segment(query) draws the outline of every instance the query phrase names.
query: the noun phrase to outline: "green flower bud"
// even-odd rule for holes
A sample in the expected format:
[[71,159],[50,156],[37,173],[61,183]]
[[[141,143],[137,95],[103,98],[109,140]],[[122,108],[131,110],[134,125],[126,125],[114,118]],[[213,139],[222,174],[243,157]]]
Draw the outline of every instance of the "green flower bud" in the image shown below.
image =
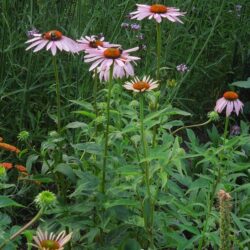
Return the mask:
[[51,207],[52,207],[56,204],[57,198],[56,200],[56,195],[53,193],[49,191],[43,191],[41,192],[37,195],[35,199],[35,203],[41,208],[46,208],[44,209]]
[[50,131],[49,134],[49,136],[55,138],[59,137],[59,135],[57,131]]
[[7,176],[6,175],[6,169],[2,166],[0,164],[0,178]]
[[207,115],[210,120],[214,121],[218,121],[219,119],[219,115],[216,111],[212,111],[207,114],[209,115]]
[[167,81],[167,85],[169,88],[173,88],[177,85],[177,81],[174,79],[168,79]]
[[28,140],[29,136],[30,136],[29,132],[24,130],[25,131],[21,131],[18,135],[17,137],[19,141],[24,141]]
[[139,102],[136,100],[132,100],[129,104],[129,106],[133,107],[134,108],[140,107],[139,106]]

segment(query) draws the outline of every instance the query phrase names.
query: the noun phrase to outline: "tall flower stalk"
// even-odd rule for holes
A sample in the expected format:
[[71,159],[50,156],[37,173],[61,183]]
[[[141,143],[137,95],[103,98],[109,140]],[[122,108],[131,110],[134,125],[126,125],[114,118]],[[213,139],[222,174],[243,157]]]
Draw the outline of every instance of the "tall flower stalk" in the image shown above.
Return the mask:
[[56,95],[57,111],[57,127],[58,133],[60,133],[61,127],[61,102],[60,87],[59,76],[58,72],[58,68],[57,63],[55,55],[52,59],[54,68],[54,72],[56,84]]
[[112,87],[113,69],[114,69],[113,64],[112,64],[111,68],[110,68],[108,84],[108,90],[107,105],[107,109],[106,113],[107,119],[106,123],[105,138],[104,150],[103,159],[102,173],[101,188],[101,192],[104,193],[105,193],[106,189],[106,169],[108,153],[108,149],[109,131],[110,115],[110,111],[111,93]]
[[[144,209],[144,213],[143,212],[145,228],[149,238],[150,246],[152,247],[154,246],[153,231],[153,226],[154,210],[154,206],[150,189],[150,179],[149,162],[146,160],[144,164],[144,176],[146,187],[147,196],[144,200],[144,208],[149,206],[149,212],[150,213],[146,213],[145,210],[148,210],[148,209]],[[148,154],[146,138],[145,139],[144,122],[144,96],[142,92],[140,95],[140,127],[141,139],[143,147],[143,155],[144,159],[146,159]]]
[[161,29],[161,25],[158,23],[156,23],[156,27],[157,39],[157,64],[156,79],[159,80],[160,80],[160,75],[161,59],[161,50],[162,46]]
[[144,181],[146,185],[146,197],[145,197],[142,205],[144,221],[145,229],[148,235],[150,246],[153,250],[154,248],[153,226],[154,214],[154,202],[152,198],[150,187],[150,165],[147,159],[148,152],[147,147],[147,142],[145,137],[144,124],[144,92],[150,91],[158,87],[157,81],[155,81],[148,76],[144,76],[141,80],[137,76],[132,80],[127,82],[123,85],[125,89],[130,90],[136,93],[140,93],[140,131],[144,161],[142,164],[142,167],[144,171]]

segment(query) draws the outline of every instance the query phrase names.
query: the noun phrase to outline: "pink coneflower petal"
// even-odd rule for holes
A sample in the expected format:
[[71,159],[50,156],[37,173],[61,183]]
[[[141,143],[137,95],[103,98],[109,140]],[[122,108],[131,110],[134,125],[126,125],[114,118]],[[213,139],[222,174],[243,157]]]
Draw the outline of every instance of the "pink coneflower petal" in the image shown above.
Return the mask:
[[34,50],[34,52],[36,52],[44,48],[48,42],[46,39],[45,41],[41,42]]
[[52,56],[53,54],[55,57],[57,49],[56,46],[56,45],[54,42],[51,47]]

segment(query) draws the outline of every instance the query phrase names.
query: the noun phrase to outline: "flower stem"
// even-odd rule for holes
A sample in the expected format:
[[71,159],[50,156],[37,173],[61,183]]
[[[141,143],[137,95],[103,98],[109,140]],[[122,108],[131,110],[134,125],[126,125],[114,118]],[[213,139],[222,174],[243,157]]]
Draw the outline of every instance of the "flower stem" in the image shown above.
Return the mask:
[[0,250],[1,249],[9,242],[13,240],[17,237],[24,231],[37,221],[42,215],[44,213],[44,209],[42,207],[37,214],[31,219],[33,220],[31,220],[15,233],[8,239],[3,242],[0,246]]
[[207,122],[197,124],[189,125],[181,127],[175,130],[171,133],[173,135],[179,131],[186,128],[190,128],[204,126],[208,124],[213,120],[210,119],[206,121]]
[[[157,42],[157,52],[156,50],[157,58],[157,63],[156,78],[159,82],[160,78],[160,74],[161,58],[161,49],[162,45],[161,32],[161,27],[159,23],[156,23]],[[153,147],[155,147],[156,141],[156,137],[158,129],[157,125],[156,124],[153,128],[153,138],[152,143]],[[155,110],[156,112],[158,108],[159,96],[157,96],[155,102]]]
[[160,80],[160,74],[161,58],[161,49],[162,45],[161,34],[161,27],[159,23],[156,23],[156,27],[157,39],[157,69],[156,76],[157,80]]
[[[147,160],[146,161],[144,165],[145,165],[145,179],[147,194],[147,199],[149,203],[150,210],[150,214],[148,219],[146,213],[144,213],[144,223],[149,237],[150,245],[152,248],[153,246],[153,240],[154,242],[153,235],[153,223],[154,211],[154,207],[151,194],[150,187],[149,165],[149,164]],[[145,138],[144,125],[144,97],[142,93],[140,95],[140,125],[141,139],[143,146],[143,155],[145,159],[147,156],[147,143]]]
[[109,132],[110,114],[110,108],[111,94],[112,86],[113,68],[113,64],[110,69],[109,79],[108,84],[108,89],[107,106],[107,118],[105,136],[105,141],[104,150],[103,161],[102,174],[101,191],[104,195],[106,190],[106,188],[105,190],[106,180],[106,166],[107,162],[108,146]]
[[97,69],[95,69],[94,72],[94,79],[93,94],[94,102],[94,106],[96,117],[98,116],[97,103],[97,88],[98,80]]
[[224,142],[226,138],[228,133],[229,119],[229,118],[227,115],[226,117],[224,131],[224,136],[223,134]]
[[61,127],[61,105],[60,90],[60,86],[58,70],[56,58],[54,55],[52,61],[53,59],[54,70],[56,85],[56,92],[57,108],[57,127],[58,133],[60,133]]

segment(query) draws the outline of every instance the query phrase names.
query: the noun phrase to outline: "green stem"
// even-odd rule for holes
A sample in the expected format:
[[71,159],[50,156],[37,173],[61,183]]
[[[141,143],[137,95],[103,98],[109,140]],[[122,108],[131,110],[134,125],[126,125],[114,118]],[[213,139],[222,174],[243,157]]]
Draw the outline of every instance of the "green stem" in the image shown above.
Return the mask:
[[217,187],[220,182],[222,173],[221,172],[220,165],[218,168],[218,175],[216,180],[214,181],[211,192],[211,196],[208,200],[208,206],[207,204],[208,210],[206,216],[206,220],[205,220],[201,235],[203,236],[199,242],[198,250],[202,250],[203,244],[205,239],[205,235],[207,231],[208,222],[209,220],[212,208],[213,202],[216,192]]
[[161,34],[161,27],[159,23],[156,23],[156,27],[157,39],[157,69],[156,76],[157,80],[160,80],[160,74],[161,58],[161,49],[162,45]]
[[224,136],[223,134],[224,142],[226,138],[228,133],[229,119],[229,118],[227,115],[226,117],[224,131]]
[[203,123],[196,124],[184,126],[179,128],[175,130],[171,133],[173,135],[179,131],[186,128],[190,128],[204,126],[208,124],[212,121],[210,118],[209,120]]
[[[202,237],[200,241],[199,242],[198,250],[201,250],[203,246],[203,244],[205,240],[205,235],[207,231],[208,222],[210,217],[211,212],[214,198],[215,197],[216,189],[221,180],[222,176],[221,166],[219,164],[218,169],[218,175],[215,181],[214,182],[213,187],[210,194],[211,198],[209,198],[209,202],[207,208],[208,206],[208,211],[206,217],[206,218],[202,231]],[[223,145],[224,147],[226,136],[227,136],[229,121],[229,117],[226,117],[224,132],[224,140]],[[221,155],[219,155],[219,162],[223,162]],[[224,149],[223,150],[224,152]]]
[[60,133],[61,127],[61,105],[60,90],[60,86],[58,70],[56,58],[54,55],[53,58],[54,71],[56,83],[56,92],[57,108],[57,127],[58,133]]
[[42,207],[39,211],[32,220],[31,220],[20,229],[8,239],[3,242],[0,246],[0,250],[1,249],[9,242],[13,240],[17,237],[24,231],[37,221],[42,215],[44,213],[44,209]]
[[94,79],[93,94],[94,102],[94,106],[96,117],[98,116],[97,103],[97,92],[98,78],[97,69],[95,69],[94,72]]
[[[148,233],[150,244],[150,245],[153,249],[154,246],[153,241],[154,243],[153,234],[153,223],[154,211],[154,207],[151,194],[150,187],[149,165],[149,164],[147,160],[146,161],[144,165],[145,165],[145,180],[147,193],[147,197],[149,201],[150,207],[150,216],[149,220],[145,217],[147,216],[144,212],[144,221],[147,233]],[[144,125],[144,99],[143,93],[140,93],[140,125],[141,139],[143,146],[143,153],[144,159],[147,158],[147,143],[145,138]],[[145,223],[148,221],[149,221],[149,223]]]
[[103,161],[102,174],[101,191],[104,195],[105,194],[106,176],[106,169],[108,150],[108,146],[109,132],[110,114],[110,108],[111,94],[112,86],[113,68],[113,64],[110,69],[109,79],[108,84],[108,90],[107,107],[107,118],[105,136],[105,141],[104,150]]
[[[161,27],[159,23],[156,23],[157,42],[157,52],[156,50],[157,58],[157,63],[156,78],[159,82],[160,78],[160,74],[161,60],[161,50],[162,44],[161,31]],[[153,128],[153,138],[152,143],[154,149],[156,142],[156,137],[158,128],[156,124]],[[159,96],[157,96],[155,102],[155,110],[156,112],[158,108]]]

